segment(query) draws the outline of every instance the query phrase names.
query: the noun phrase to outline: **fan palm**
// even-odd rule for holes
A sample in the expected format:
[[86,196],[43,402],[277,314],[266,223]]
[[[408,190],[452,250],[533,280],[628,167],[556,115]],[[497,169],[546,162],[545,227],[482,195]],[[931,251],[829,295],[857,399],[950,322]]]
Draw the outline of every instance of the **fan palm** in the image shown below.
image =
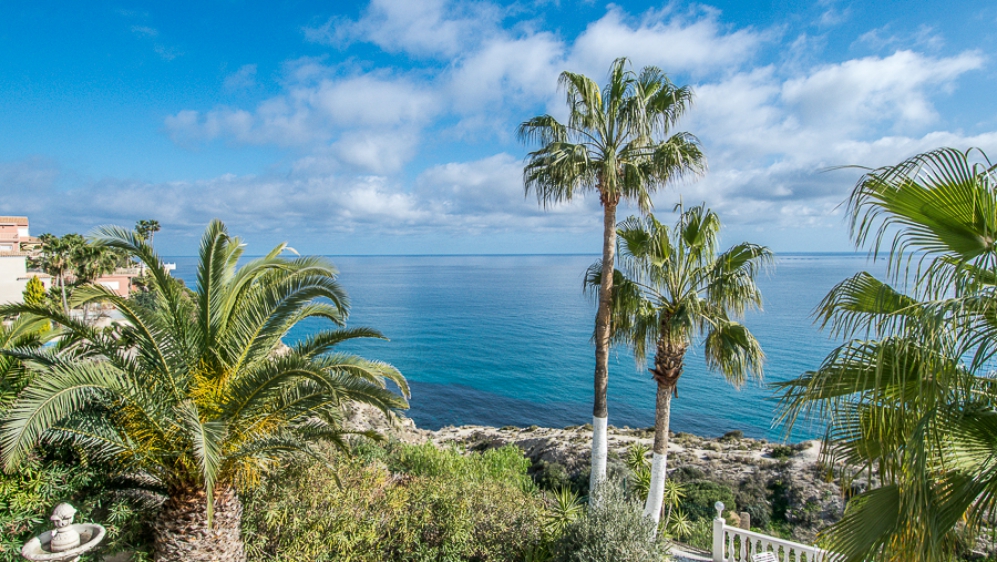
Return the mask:
[[66,295],[65,280],[66,275],[72,272],[73,266],[73,256],[79,246],[84,245],[84,240],[79,234],[68,234],[61,237],[46,233],[39,237],[42,243],[38,263],[43,270],[57,280],[60,286],[62,303],[64,312],[68,313],[69,309]]
[[816,369],[782,385],[783,417],[790,429],[797,420],[811,417],[828,422],[824,451],[829,461],[841,463],[849,472],[877,472],[881,485],[852,499],[842,520],[825,533],[826,545],[847,560],[894,560],[929,561],[949,559],[957,547],[957,535],[966,530],[971,534],[997,515],[997,439],[997,389],[993,386],[992,359],[997,347],[997,180],[994,167],[982,152],[943,148],[915,156],[899,164],[868,171],[855,186],[849,202],[853,237],[859,247],[869,242],[874,256],[884,244],[888,247],[888,283],[862,272],[834,287],[817,310],[822,324],[847,340]]
[[[613,341],[630,346],[639,364],[644,363],[651,345],[655,348],[654,363],[650,370],[657,385],[654,438],[650,485],[644,514],[659,523],[665,487],[671,398],[676,394],[687,350],[697,338],[703,338],[707,368],[721,372],[735,387],[741,385],[750,374],[761,378],[764,355],[756,339],[737,319],[749,308],[761,308],[761,295],[754,281],[759,269],[773,258],[768,248],[748,243],[739,244],[719,253],[720,220],[717,214],[700,205],[680,212],[677,223],[671,228],[661,224],[653,215],[629,218],[619,226],[620,257],[613,297]],[[602,274],[602,264],[598,262],[589,268],[585,282],[590,289],[599,286]]]
[[680,176],[703,172],[706,164],[697,139],[687,132],[668,134],[691,104],[693,91],[688,87],[677,87],[656,67],[646,67],[638,74],[631,70],[627,59],[619,58],[611,65],[608,82],[601,90],[596,82],[581,74],[562,72],[558,83],[565,92],[570,115],[564,125],[550,115],[537,116],[521,124],[518,133],[523,142],[540,145],[539,149],[530,153],[524,171],[525,192],[534,191],[542,206],[573,200],[576,193],[596,192],[603,208],[603,284],[599,287],[595,331],[595,357],[591,489],[606,476],[608,406],[607,402],[610,314],[615,250],[616,209],[621,200],[636,203],[643,212],[651,209],[651,192]]
[[287,348],[281,339],[304,319],[324,319],[342,327],[348,312],[348,298],[336,280],[336,269],[322,258],[281,258],[284,245],[238,268],[242,245],[216,220],[207,227],[201,242],[196,291],[188,291],[168,276],[154,250],[137,234],[118,227],[102,227],[93,235],[95,242],[133,254],[149,268],[151,301],[148,305],[122,298],[100,285],[81,286],[73,294],[74,307],[96,300],[113,304],[128,322],[112,335],[77,321],[62,312],[31,305],[9,305],[1,313],[25,313],[48,318],[64,326],[70,343],[58,357],[23,349],[13,354],[31,364],[34,378],[9,411],[0,438],[5,469],[14,470],[32,446],[39,442],[72,445],[97,458],[113,460],[129,472],[141,474],[158,481],[168,496],[154,525],[156,561],[245,560],[240,534],[241,506],[236,491],[256,484],[263,473],[285,455],[310,453],[309,440],[326,437],[342,445],[339,423],[340,407],[346,400],[372,404],[387,413],[407,405],[404,398],[385,388],[389,379],[408,395],[405,379],[391,365],[333,351],[337,344],[358,337],[381,337],[378,332],[364,328],[325,329]]

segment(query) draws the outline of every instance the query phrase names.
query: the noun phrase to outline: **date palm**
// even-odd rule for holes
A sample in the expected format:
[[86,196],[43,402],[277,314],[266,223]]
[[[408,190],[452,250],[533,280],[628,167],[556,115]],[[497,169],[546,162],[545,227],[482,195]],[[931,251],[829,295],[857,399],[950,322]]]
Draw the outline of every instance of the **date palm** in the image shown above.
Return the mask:
[[696,138],[685,132],[671,133],[672,129],[691,104],[692,89],[675,86],[661,70],[655,67],[646,67],[637,75],[626,58],[619,58],[611,65],[608,82],[601,90],[596,82],[581,74],[563,71],[558,82],[565,93],[569,112],[567,122],[563,124],[550,115],[537,116],[521,124],[518,133],[523,142],[541,146],[529,155],[523,172],[526,193],[533,191],[543,207],[572,200],[577,193],[597,193],[603,209],[603,241],[602,262],[606,271],[599,289],[595,329],[595,355],[591,489],[605,477],[607,452],[607,399],[610,328],[610,304],[615,251],[616,210],[621,200],[635,203],[644,212],[652,208],[650,196],[655,190],[684,175],[702,173],[707,163]]
[[947,561],[956,551],[960,533],[974,534],[997,517],[997,474],[993,469],[997,454],[997,390],[993,383],[992,360],[997,349],[997,169],[982,152],[940,148],[894,165],[868,171],[854,188],[849,203],[853,237],[859,247],[868,243],[874,255],[885,245],[889,266],[885,282],[863,271],[835,286],[818,308],[819,319],[832,333],[847,339],[816,369],[782,385],[782,416],[790,428],[798,419],[815,418],[829,424],[823,453],[850,473],[876,471],[880,486],[852,498],[842,520],[825,533],[826,546],[846,560]]
[[[619,226],[620,255],[613,298],[613,340],[632,348],[638,364],[644,364],[650,347],[654,348],[653,367],[649,369],[656,384],[655,432],[649,489],[644,513],[657,524],[660,519],[665,489],[671,399],[676,393],[688,349],[698,338],[703,340],[707,367],[724,375],[730,383],[740,386],[750,374],[761,378],[764,355],[757,340],[737,319],[747,310],[761,307],[761,294],[754,281],[759,269],[773,258],[768,248],[748,243],[739,244],[719,253],[720,220],[717,214],[700,205],[686,210],[681,209],[677,223],[672,227],[664,226],[652,215],[629,218]],[[586,284],[590,289],[600,285],[603,265],[598,262],[588,269]]]
[[[29,349],[38,349],[53,336],[53,332],[49,329],[48,322],[41,318],[29,316],[22,316],[8,323],[0,324],[0,350]],[[21,361],[15,357],[0,354],[0,416],[5,411],[28,382],[28,376]]]
[[[33,379],[8,412],[0,438],[5,469],[14,471],[30,449],[40,442],[77,447],[95,458],[112,460],[129,473],[140,474],[159,483],[168,496],[153,527],[156,561],[224,561],[245,559],[240,533],[241,505],[236,492],[256,484],[263,473],[288,455],[311,453],[310,440],[325,438],[341,444],[340,407],[347,401],[367,402],[387,412],[408,406],[404,398],[385,388],[388,379],[408,395],[405,379],[390,365],[335,351],[337,344],[358,337],[381,337],[378,332],[364,328],[343,328],[348,312],[348,298],[336,280],[336,270],[326,260],[311,257],[283,258],[283,244],[263,257],[236,265],[243,253],[239,239],[230,236],[219,221],[210,223],[201,241],[196,290],[189,291],[169,277],[153,249],[137,233],[113,226],[96,230],[94,242],[135,255],[149,270],[151,299],[140,302],[122,298],[100,285],[84,285],[73,292],[73,306],[99,301],[113,304],[128,322],[114,334],[95,329],[58,311],[31,305],[8,305],[0,314],[32,314],[64,325],[69,343],[59,356],[22,350],[16,354],[33,368]],[[305,319],[327,320],[338,329],[325,329],[287,348],[281,340]]]

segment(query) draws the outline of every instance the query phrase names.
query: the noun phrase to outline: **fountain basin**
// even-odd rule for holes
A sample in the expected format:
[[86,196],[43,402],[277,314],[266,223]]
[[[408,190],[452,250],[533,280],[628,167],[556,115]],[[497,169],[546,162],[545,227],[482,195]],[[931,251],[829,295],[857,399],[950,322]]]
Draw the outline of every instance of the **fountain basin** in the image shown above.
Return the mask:
[[98,524],[74,524],[67,527],[80,534],[80,545],[68,550],[57,552],[51,552],[52,531],[47,531],[27,542],[21,550],[21,554],[25,559],[38,562],[59,561],[69,561],[73,560],[97,546],[103,539],[106,533],[105,528]]

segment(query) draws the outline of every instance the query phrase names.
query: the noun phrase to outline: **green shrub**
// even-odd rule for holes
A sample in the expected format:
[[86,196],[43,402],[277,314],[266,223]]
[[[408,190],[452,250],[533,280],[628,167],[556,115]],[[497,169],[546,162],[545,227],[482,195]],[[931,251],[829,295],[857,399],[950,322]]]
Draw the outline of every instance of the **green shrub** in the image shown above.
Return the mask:
[[728,486],[705,480],[684,483],[685,496],[680,503],[680,508],[693,520],[712,520],[716,513],[714,505],[717,501],[722,501],[729,510],[736,505],[734,493]]
[[770,499],[771,493],[768,480],[763,478],[757,472],[741,481],[734,487],[737,512],[743,511],[750,514],[752,527],[764,529],[769,525],[772,515],[771,503]]
[[522,486],[526,485],[532,480],[526,475],[531,463],[516,446],[509,445],[496,449],[489,449],[479,454],[464,455],[456,448],[441,450],[429,442],[421,445],[396,446],[391,454],[387,456],[388,468],[393,472],[398,472],[415,476],[438,477],[459,474],[464,478],[475,481],[493,480],[514,482]]
[[554,560],[558,562],[653,562],[664,560],[667,554],[666,542],[655,539],[656,530],[653,522],[642,515],[642,507],[638,502],[627,499],[621,487],[611,484],[605,484],[597,492],[598,501],[591,502],[585,515],[567,527],[563,536],[553,547]]
[[681,540],[692,546],[708,551],[712,551],[713,529],[713,525],[712,520],[703,519],[690,522],[690,532]]
[[328,463],[300,462],[267,477],[259,489],[244,497],[243,533],[249,561],[351,560],[360,561],[396,560],[403,562],[509,561],[520,560],[527,550],[540,542],[544,523],[544,505],[526,472],[530,462],[514,446],[464,456],[454,449],[439,450],[431,445],[418,446],[391,444],[380,455],[365,445],[363,458],[347,458],[330,455]]
[[125,550],[138,551],[137,560],[143,559],[145,547],[148,543],[148,528],[142,523],[149,515],[138,504],[119,494],[114,494],[115,483],[106,476],[111,471],[87,466],[76,459],[42,458],[36,455],[28,458],[12,475],[0,471],[0,562],[21,561],[20,549],[28,539],[52,528],[49,518],[53,509],[58,503],[69,502],[77,509],[76,522],[95,522],[105,526],[108,533],[97,554],[111,554]]
[[789,445],[777,445],[772,448],[770,455],[772,459],[784,460],[788,459],[795,455],[798,451],[793,447]]
[[679,482],[688,482],[706,479],[706,473],[697,467],[685,465],[677,468],[669,474],[669,478]]
[[554,491],[562,489],[570,489],[577,492],[582,492],[576,488],[566,467],[562,464],[555,462],[548,462],[540,460],[534,466],[534,480],[541,489],[550,491]]

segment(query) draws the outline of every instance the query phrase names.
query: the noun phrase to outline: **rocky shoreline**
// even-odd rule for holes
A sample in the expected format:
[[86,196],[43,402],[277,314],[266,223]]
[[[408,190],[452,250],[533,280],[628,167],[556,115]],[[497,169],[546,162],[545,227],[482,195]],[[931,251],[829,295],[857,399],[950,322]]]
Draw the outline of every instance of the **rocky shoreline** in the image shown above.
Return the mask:
[[[736,431],[717,438],[707,438],[684,433],[672,434],[669,445],[669,476],[704,488],[708,482],[732,490],[738,510],[750,512],[753,526],[763,527],[771,521],[782,522],[789,537],[800,542],[812,542],[819,530],[839,519],[845,505],[840,484],[819,461],[819,441],[810,441],[788,445],[744,437]],[[379,411],[353,410],[348,417],[348,426],[355,431],[375,431],[406,442],[431,442],[439,446],[454,446],[466,451],[480,451],[510,445],[520,448],[533,464],[534,478],[581,478],[588,472],[591,425],[558,428],[505,426],[501,428],[473,425],[446,427],[436,431],[419,429],[411,419],[400,417],[390,422]],[[623,462],[632,446],[639,444],[651,447],[654,431],[647,429],[609,427],[610,474],[626,471]]]

